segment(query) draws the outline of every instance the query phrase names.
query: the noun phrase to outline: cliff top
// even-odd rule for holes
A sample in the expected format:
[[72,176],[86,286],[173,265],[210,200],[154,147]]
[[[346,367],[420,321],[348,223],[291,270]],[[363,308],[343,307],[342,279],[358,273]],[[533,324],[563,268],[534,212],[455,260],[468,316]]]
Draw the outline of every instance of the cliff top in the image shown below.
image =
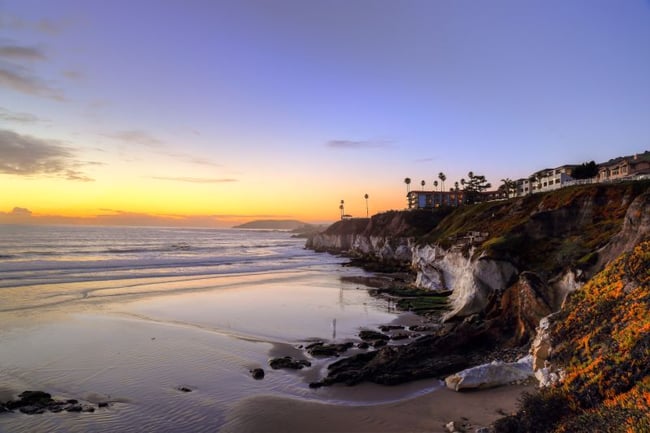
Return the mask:
[[[507,260],[524,270],[535,271],[546,277],[553,276],[567,266],[588,269],[598,262],[597,250],[607,244],[614,235],[620,231],[627,209],[634,199],[644,193],[650,194],[650,180],[610,184],[596,184],[570,187],[520,198],[462,206],[457,208],[443,208],[428,210],[392,211],[376,215],[371,218],[344,220],[331,225],[324,233],[328,235],[357,235],[402,238],[415,238],[419,243],[437,244],[445,248],[464,245],[467,251],[474,245],[476,254],[485,254],[496,259]],[[479,234],[470,239],[466,236],[470,233]]]

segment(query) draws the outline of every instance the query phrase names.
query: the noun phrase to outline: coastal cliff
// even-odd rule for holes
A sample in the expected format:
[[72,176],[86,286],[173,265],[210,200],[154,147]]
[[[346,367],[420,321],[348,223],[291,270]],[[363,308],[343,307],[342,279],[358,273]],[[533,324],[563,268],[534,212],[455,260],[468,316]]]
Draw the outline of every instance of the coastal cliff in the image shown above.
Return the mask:
[[[509,348],[516,348],[520,354],[527,352],[542,318],[546,318],[546,328],[552,328],[559,311],[574,308],[575,303],[568,302],[573,293],[580,293],[609,265],[648,239],[650,232],[650,182],[630,182],[617,184],[579,186],[520,198],[461,207],[420,211],[391,212],[364,219],[339,221],[310,239],[307,246],[316,250],[340,253],[374,262],[374,269],[391,268],[397,263],[411,270],[414,285],[429,292],[449,294],[449,309],[444,315],[444,332],[423,337],[403,346],[392,346],[342,359],[330,365],[328,376],[321,382],[325,385],[340,382],[351,384],[366,381],[389,384],[427,377],[444,377],[453,372],[502,355]],[[549,336],[533,362],[539,370],[559,342]],[[646,346],[643,360],[650,358]]]
[[451,310],[444,316],[447,320],[484,312],[494,297],[499,296],[516,281],[523,272],[533,272],[549,286],[547,295],[552,310],[558,310],[568,293],[572,293],[609,262],[636,244],[650,228],[648,182],[631,183],[567,188],[549,193],[452,209],[444,209],[392,212],[376,215],[369,219],[355,219],[339,221],[307,241],[307,248],[345,254],[376,262],[379,266],[399,264],[411,270],[417,287],[438,292],[450,292]]

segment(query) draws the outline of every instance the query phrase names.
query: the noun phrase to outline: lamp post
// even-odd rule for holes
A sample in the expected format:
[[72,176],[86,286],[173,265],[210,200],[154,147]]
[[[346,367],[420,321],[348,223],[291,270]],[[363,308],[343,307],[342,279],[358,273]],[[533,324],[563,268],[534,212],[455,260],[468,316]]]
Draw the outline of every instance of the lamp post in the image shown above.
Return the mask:
[[341,220],[345,219],[344,218],[344,200],[342,200],[341,199],[339,208],[341,212]]
[[366,203],[366,207],[367,219],[369,216],[369,212],[368,203],[369,195],[366,193],[364,196]]

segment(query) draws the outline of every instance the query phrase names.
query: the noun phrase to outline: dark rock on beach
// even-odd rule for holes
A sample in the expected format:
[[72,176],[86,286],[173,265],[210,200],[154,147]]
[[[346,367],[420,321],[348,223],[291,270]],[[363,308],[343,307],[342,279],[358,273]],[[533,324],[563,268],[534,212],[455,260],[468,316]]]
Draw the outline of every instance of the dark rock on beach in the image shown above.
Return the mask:
[[336,357],[343,353],[354,346],[353,342],[349,342],[337,344],[326,344],[322,342],[317,342],[306,346],[306,349],[309,354],[316,357],[322,356],[323,357]]
[[192,392],[192,389],[189,388],[184,386],[181,386],[176,389],[179,390],[179,391],[187,393]]
[[265,377],[265,373],[263,369],[259,368],[255,368],[255,369],[250,370],[250,372],[253,378],[257,380],[260,380],[264,378]]
[[311,363],[306,360],[297,360],[287,355],[286,357],[270,359],[269,364],[273,369],[302,369],[305,367],[310,367]]
[[390,336],[391,340],[402,340],[410,338],[410,334],[406,333],[398,333]]
[[388,332],[396,330],[401,330],[405,329],[405,327],[401,325],[382,325],[378,328],[383,332]]
[[389,338],[388,336],[379,332],[370,330],[362,330],[359,334],[359,338],[365,341],[386,340],[390,339]]
[[12,412],[17,410],[24,414],[32,415],[45,413],[47,411],[54,413],[58,413],[63,411],[72,412],[95,412],[94,406],[80,403],[77,399],[58,400],[54,400],[50,394],[42,391],[25,391],[19,395],[20,400],[12,400],[5,403],[0,403],[0,413],[5,412]]

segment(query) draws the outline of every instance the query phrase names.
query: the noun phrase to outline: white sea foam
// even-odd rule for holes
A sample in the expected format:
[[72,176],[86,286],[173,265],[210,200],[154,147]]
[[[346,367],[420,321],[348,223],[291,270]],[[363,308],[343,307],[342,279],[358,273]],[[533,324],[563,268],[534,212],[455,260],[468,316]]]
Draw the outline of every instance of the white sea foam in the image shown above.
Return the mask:
[[55,227],[0,226],[0,287],[7,288],[51,284],[148,278],[181,277],[240,274],[288,270],[339,262],[336,258],[316,255],[303,249],[303,239],[293,239],[283,232],[228,230],[199,230],[177,229],[94,227],[89,228]]
[[[296,353],[308,357],[296,347],[314,339],[344,341],[356,339],[359,329],[393,321],[395,314],[384,301],[377,300],[353,284],[340,281],[340,275],[360,274],[361,270],[339,266],[343,259],[303,249],[304,241],[282,232],[143,228],[59,227],[0,226],[0,388],[15,394],[26,389],[42,389],[60,398],[77,398],[89,401],[110,401],[114,404],[93,414],[51,414],[29,417],[17,413],[0,416],[0,431],[30,432],[117,431],[195,432],[219,431],[232,404],[255,395],[271,395],[345,404],[370,404],[402,399],[431,389],[432,384],[396,387],[381,391],[378,386],[351,389],[335,387],[312,391],[307,383],[324,374],[330,359],[310,358],[313,368],[298,372],[269,369],[268,357]],[[248,369],[259,367],[266,369],[264,381],[251,379]],[[178,392],[179,385],[193,389],[191,393]]]

